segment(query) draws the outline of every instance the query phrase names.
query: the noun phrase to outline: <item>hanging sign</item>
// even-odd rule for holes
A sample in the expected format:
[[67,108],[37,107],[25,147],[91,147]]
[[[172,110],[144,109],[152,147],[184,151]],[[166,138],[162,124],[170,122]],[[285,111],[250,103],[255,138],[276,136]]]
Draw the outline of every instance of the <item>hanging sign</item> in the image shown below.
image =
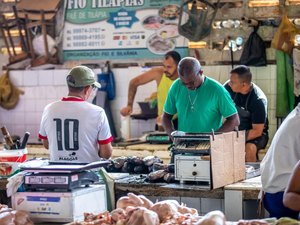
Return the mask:
[[167,52],[172,50],[176,50],[183,56],[188,55],[187,40],[178,34],[178,22],[181,0],[67,0],[65,27],[64,32],[63,51],[65,60],[102,59],[136,59],[159,58]]

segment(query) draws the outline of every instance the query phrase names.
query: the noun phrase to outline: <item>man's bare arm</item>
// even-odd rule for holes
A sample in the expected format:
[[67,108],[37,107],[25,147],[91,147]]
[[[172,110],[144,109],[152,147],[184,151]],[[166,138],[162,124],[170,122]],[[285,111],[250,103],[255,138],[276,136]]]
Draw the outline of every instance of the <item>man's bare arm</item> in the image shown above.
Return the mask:
[[101,158],[108,159],[110,158],[112,154],[112,149],[113,151],[111,143],[109,143],[107,144],[99,145],[99,153],[98,153]]
[[49,144],[48,139],[44,139],[42,140],[43,146],[47,149],[49,149]]
[[294,169],[289,181],[288,185],[285,191],[283,200],[283,204],[287,207],[293,210],[298,211],[300,210],[300,181],[299,183],[300,177],[300,161],[299,161]]
[[128,97],[127,106],[121,109],[120,113],[124,116],[130,115],[131,111],[132,113],[132,108],[134,100],[137,90],[138,86],[143,85],[150,82],[154,80],[155,80],[158,86],[160,82],[164,71],[163,67],[155,67],[157,68],[153,68],[146,72],[132,79],[129,84],[128,93]]
[[171,133],[175,130],[174,127],[173,122],[172,124],[172,119],[173,115],[171,115],[165,112],[163,112],[162,117],[162,124],[164,128],[171,140],[173,140],[173,136],[172,138]]
[[218,131],[219,132],[229,132],[234,130],[235,128],[235,127],[239,126],[240,122],[238,114],[237,113],[233,115],[226,118],[225,121]]
[[250,129],[247,133],[246,141],[247,140],[251,140],[261,136],[263,134],[264,124],[252,124],[252,129]]

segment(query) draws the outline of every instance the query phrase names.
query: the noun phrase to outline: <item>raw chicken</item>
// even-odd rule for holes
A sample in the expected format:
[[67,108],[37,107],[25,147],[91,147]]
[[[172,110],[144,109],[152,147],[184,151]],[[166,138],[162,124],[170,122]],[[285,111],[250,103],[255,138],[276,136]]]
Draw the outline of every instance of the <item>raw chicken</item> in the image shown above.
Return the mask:
[[149,209],[154,205],[153,202],[143,195],[138,195],[138,196],[143,202],[143,207],[147,208],[148,209]]
[[157,213],[161,222],[165,222],[167,220],[173,217],[177,214],[191,214],[195,216],[199,215],[198,214],[197,210],[192,208],[189,208],[183,205],[181,205],[175,200],[165,200],[155,203],[150,209],[153,211]]
[[162,222],[166,221],[168,219],[172,218],[178,211],[178,207],[179,203],[177,201],[173,200],[164,200],[166,201],[161,201],[154,204],[150,209],[151,210],[157,213],[160,220]]
[[220,211],[216,210],[208,213],[201,219],[196,223],[194,224],[197,225],[226,225],[226,220],[225,215]]
[[27,212],[19,210],[13,210],[12,212],[15,216],[15,217],[14,221],[16,225],[33,225],[33,222],[31,221]]
[[5,212],[1,212],[0,217],[0,224],[3,225],[14,225],[13,220],[14,220],[14,216],[11,212],[7,211]]
[[28,214],[24,211],[14,210],[5,205],[1,205],[0,203],[0,224],[3,225],[34,225],[32,221],[30,219]]
[[126,219],[127,214],[125,210],[121,208],[116,208],[118,209],[113,210],[111,213],[112,220],[116,222],[121,221],[125,221]]
[[120,208],[125,209],[129,206],[133,206],[137,207],[140,206],[144,206],[144,201],[136,195],[132,193],[128,193],[127,196],[124,196],[120,198],[117,202],[117,208]]
[[159,220],[158,215],[154,212],[143,207],[137,207],[133,209],[128,213],[128,220],[126,224],[129,225],[159,225]]

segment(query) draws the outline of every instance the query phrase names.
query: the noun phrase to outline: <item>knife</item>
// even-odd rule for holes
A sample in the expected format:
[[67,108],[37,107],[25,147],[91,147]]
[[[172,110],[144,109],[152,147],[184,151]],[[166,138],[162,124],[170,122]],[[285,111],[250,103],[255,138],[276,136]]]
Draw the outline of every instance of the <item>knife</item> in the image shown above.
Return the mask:
[[28,139],[30,135],[29,131],[28,133],[27,131],[24,136],[21,144],[20,149],[25,149],[26,145],[27,145]]

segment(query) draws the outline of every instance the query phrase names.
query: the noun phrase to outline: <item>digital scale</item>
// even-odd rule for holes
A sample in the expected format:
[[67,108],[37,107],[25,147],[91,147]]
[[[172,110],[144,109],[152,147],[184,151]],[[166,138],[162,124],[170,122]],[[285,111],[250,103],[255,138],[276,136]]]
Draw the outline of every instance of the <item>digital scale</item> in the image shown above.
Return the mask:
[[21,165],[20,169],[26,172],[24,179],[24,186],[26,191],[47,190],[64,190],[69,191],[81,187],[88,186],[91,184],[97,183],[99,181],[99,177],[94,171],[90,170],[93,169],[105,166],[109,164],[109,161],[101,161],[88,164],[77,164],[50,162],[46,160],[39,162],[29,161]]
[[28,211],[30,217],[33,221],[44,222],[72,222],[76,220],[83,220],[84,212],[99,213],[107,210],[107,203],[106,186],[104,182],[99,182],[99,177],[96,172],[95,169],[108,165],[110,161],[100,161],[87,164],[73,163],[50,162],[47,160],[30,160],[20,165],[21,170],[25,171],[24,183],[25,191],[16,193],[12,195],[12,209]]

